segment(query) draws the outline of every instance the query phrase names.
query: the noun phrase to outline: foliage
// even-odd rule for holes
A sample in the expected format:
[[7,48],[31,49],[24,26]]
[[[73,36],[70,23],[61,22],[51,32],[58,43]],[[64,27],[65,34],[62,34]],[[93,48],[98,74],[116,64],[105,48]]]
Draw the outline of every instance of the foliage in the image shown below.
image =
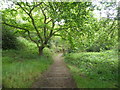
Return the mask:
[[[10,8],[3,10],[2,9],[3,23],[4,24],[17,29],[16,33],[17,32],[22,33],[24,37],[27,37],[36,44],[39,49],[39,53],[41,56],[44,47],[46,47],[48,43],[52,36],[56,36],[60,32],[64,30],[68,32],[73,31],[73,29],[77,29],[77,28],[82,26],[87,18],[89,17],[89,13],[90,9],[88,7],[92,4],[89,2],[30,2],[32,3],[24,2],[18,2],[13,4],[16,6],[14,8]],[[63,34],[62,34],[63,36],[65,35]],[[72,28],[73,27],[75,28]]]
[[54,52],[59,52],[64,50],[62,49],[67,50],[68,49],[70,45],[69,45],[68,41],[64,41],[61,37],[62,36],[55,36],[54,38],[53,36],[50,42],[50,45],[52,49]]
[[[109,14],[110,9],[114,7],[114,10],[117,6],[115,2],[107,2],[103,1],[103,3],[101,2],[103,6],[104,7],[100,7],[100,5],[99,8],[103,8],[103,10],[107,10],[109,12],[105,14],[109,17],[103,17],[95,18],[95,16],[90,8],[91,9],[96,10],[100,12],[103,12],[99,9],[98,8],[98,6],[96,6],[93,5],[89,3],[86,3],[90,7],[85,8],[85,3],[82,3],[82,6],[81,4],[84,13],[83,13],[80,14],[80,18],[78,18],[79,16],[72,18],[72,20],[76,20],[74,22],[70,21],[64,24],[63,27],[66,27],[66,29],[60,32],[61,36],[64,41],[68,41],[70,45],[68,50],[71,52],[82,51],[94,52],[98,52],[104,50],[109,50],[113,48],[116,48],[118,43],[118,22],[115,18],[114,14],[115,13]],[[74,11],[73,14],[78,14],[78,13]],[[84,11],[85,9],[86,11],[86,12]],[[82,12],[82,10],[80,11]],[[114,17],[112,17],[113,15]],[[66,18],[65,20],[67,20]],[[87,14],[84,14],[85,13]],[[70,19],[71,21],[71,18]]]
[[61,32],[65,35],[63,37],[65,41],[69,41],[70,45],[71,45],[70,48],[73,52],[73,50],[78,51],[85,51],[98,52],[102,50],[109,50],[115,48],[117,48],[118,44],[118,34],[117,21],[115,20],[110,19],[106,18],[104,18],[98,21],[97,19],[90,17],[92,18],[88,18],[89,23],[85,23],[82,27],[82,29],[79,29],[78,27],[78,31],[74,30],[72,34],[72,32],[69,32],[68,36],[65,31]]
[[97,78],[92,79],[92,78],[84,76],[86,75],[80,74],[82,73],[78,70],[80,69],[73,66],[69,65],[68,66],[70,69],[74,79],[76,83],[78,88],[118,88],[116,87],[117,85],[111,81],[107,82],[109,81],[104,81],[100,80]]
[[[75,73],[76,71],[78,75],[82,74],[83,75],[93,80],[93,81],[97,80],[103,82],[113,82],[113,86],[117,84],[118,74],[118,59],[117,52],[115,51],[105,51],[107,52],[94,53],[96,52],[85,53],[87,52],[83,53],[72,53],[65,56],[65,62],[72,66],[74,70]],[[77,69],[77,70],[75,69],[76,67]],[[78,77],[77,75],[76,79]],[[90,87],[95,87],[93,86],[92,86]],[[105,88],[104,85],[103,88]],[[96,83],[95,81],[94,83]]]
[[2,73],[3,87],[8,88],[27,88],[31,87],[32,84],[42,73],[43,72],[48,68],[53,61],[52,62],[52,57],[49,55],[54,54],[48,50],[50,49],[47,49],[47,50],[43,52],[46,53],[48,57],[44,56],[39,57],[37,54],[37,50],[34,48],[36,48],[35,44],[30,42],[25,39],[21,38],[19,38],[20,41],[25,44],[23,49],[19,50],[20,51],[16,50],[3,50],[2,65],[3,66],[2,69]]
[[[79,71],[79,68],[74,67],[69,65],[70,70],[71,68],[71,72],[73,75],[73,77],[76,83],[78,88],[118,88],[116,87],[117,85],[111,81],[107,82],[109,81],[103,81],[96,78],[92,79],[83,75],[79,72],[76,71]],[[96,84],[96,82],[97,82],[97,83]]]
[[17,39],[16,35],[14,35],[13,31],[10,31],[10,28],[5,26],[3,26],[2,33],[2,49],[6,50],[7,49],[16,49],[20,48],[20,44],[18,40]]
[[[118,70],[118,66],[117,55],[115,51],[106,51],[105,50],[116,49],[117,52],[118,40],[118,29],[117,27],[118,23],[116,18],[110,18],[110,14],[108,12],[106,18],[102,18],[98,19],[94,17],[93,10],[95,9],[91,2],[13,2],[13,7],[1,10],[2,16],[2,24],[12,27],[17,29],[7,28],[3,30],[3,48],[8,47],[10,49],[14,47],[18,46],[17,41],[24,43],[23,49],[19,51],[15,50],[9,50],[3,51],[3,85],[6,87],[29,87],[34,80],[34,78],[38,76],[38,74],[44,71],[51,63],[51,57],[54,51],[59,51],[64,49],[71,54],[65,54],[65,60],[69,67],[73,73],[73,76],[76,81],[79,87],[94,87],[92,88],[98,87],[98,84],[105,88],[108,87],[115,87],[118,74],[117,75]],[[109,9],[115,6],[115,3],[105,3],[104,1],[105,5],[105,10]],[[84,79],[79,77],[79,74],[85,75],[87,77]],[[38,50],[40,55],[44,54],[41,58],[36,55]],[[19,33],[16,40],[15,34],[12,33],[14,29],[14,33]],[[83,52],[85,53],[74,53],[76,52]],[[88,83],[85,82],[85,80],[89,80]],[[84,83],[79,86],[79,84],[83,82]],[[97,6],[97,10],[100,10]],[[83,51],[91,52],[87,53]],[[38,67],[42,67],[39,69],[38,71]],[[101,85],[102,81],[104,85]],[[105,52],[99,52],[101,51],[105,51]],[[98,52],[100,53],[94,53]]]

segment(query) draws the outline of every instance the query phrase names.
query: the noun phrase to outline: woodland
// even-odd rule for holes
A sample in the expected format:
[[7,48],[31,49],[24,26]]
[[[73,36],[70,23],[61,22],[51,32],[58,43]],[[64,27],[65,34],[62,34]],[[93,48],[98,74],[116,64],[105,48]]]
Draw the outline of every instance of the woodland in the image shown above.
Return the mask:
[[[77,88],[119,88],[118,79],[119,75],[118,72],[120,69],[118,69],[118,57],[120,49],[119,50],[118,36],[119,38],[118,30],[119,28],[118,23],[120,19],[119,14],[120,7],[118,6],[116,2],[107,2],[103,0],[102,2],[99,2],[99,6],[92,2],[18,2],[10,1],[13,3],[5,8],[0,8],[0,12],[2,16],[2,42],[1,40],[2,48],[1,50],[2,54],[2,74],[1,78],[2,82],[2,88],[29,88],[36,80],[43,73],[49,69],[54,62],[53,57],[61,53],[63,54],[62,57],[64,57],[64,61],[76,84]],[[97,10],[97,14],[93,13]],[[105,14],[105,16],[101,15]],[[99,16],[96,15],[99,14]]]

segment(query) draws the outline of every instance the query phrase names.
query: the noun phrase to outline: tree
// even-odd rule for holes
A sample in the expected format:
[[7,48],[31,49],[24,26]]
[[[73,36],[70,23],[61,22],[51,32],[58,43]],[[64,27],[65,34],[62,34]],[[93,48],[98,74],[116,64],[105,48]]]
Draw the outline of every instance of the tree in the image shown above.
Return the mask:
[[[59,32],[63,31],[69,31],[69,32],[73,30],[74,29],[75,31],[78,27],[82,26],[82,22],[84,22],[87,17],[89,10],[90,9],[86,10],[91,4],[87,2],[30,2],[32,3],[24,2],[16,2],[14,8],[10,8],[3,10],[2,11],[3,20],[3,24],[7,25],[11,27],[13,27],[17,29],[17,32],[23,32],[24,34],[24,35],[28,36],[31,41],[35,43],[36,43],[37,47],[38,47],[39,55],[42,55],[44,47],[46,47],[48,43],[48,42],[51,38],[53,36],[60,34]],[[62,37],[62,34],[61,35]]]
[[[62,31],[61,30],[62,36],[65,40],[69,41],[70,45],[70,49],[73,51],[77,49],[78,51],[78,49],[82,51],[86,51],[84,50],[91,51],[101,51],[99,50],[103,49],[107,50],[113,48],[117,42],[118,35],[117,34],[118,30],[117,29],[117,20],[115,20],[115,18],[110,17],[115,15],[112,14],[111,16],[109,13],[106,13],[107,17],[106,17],[99,19],[95,18],[93,14],[93,12],[87,12],[87,14],[86,15],[82,13],[84,15],[80,15],[82,16],[79,21],[80,22],[76,22],[79,20],[75,19],[73,19],[77,21],[73,22],[71,22],[65,23],[64,27],[66,24],[67,28],[69,26],[70,28],[66,30]],[[106,8],[108,9],[114,6],[115,6],[116,8],[115,3],[105,3],[105,6],[102,8]],[[85,10],[86,10],[86,8],[82,9]],[[72,21],[73,21],[73,20],[69,19]],[[88,10],[90,10],[89,8]],[[107,15],[109,14],[109,16]],[[85,11],[84,12],[85,14]],[[78,25],[80,26],[77,26]]]
[[31,41],[33,41],[37,46],[39,50],[39,55],[42,55],[42,52],[44,48],[47,44],[50,38],[54,35],[56,31],[53,32],[55,25],[55,21],[52,15],[50,14],[54,11],[56,11],[56,9],[50,4],[52,3],[47,3],[47,4],[43,2],[34,2],[30,3],[26,2],[27,3],[23,2],[19,2],[15,3],[16,7],[11,9],[12,8],[9,8],[5,10],[1,13],[3,13],[3,24],[13,27],[20,30],[17,31],[22,32],[24,32],[24,34],[28,34],[27,35]]

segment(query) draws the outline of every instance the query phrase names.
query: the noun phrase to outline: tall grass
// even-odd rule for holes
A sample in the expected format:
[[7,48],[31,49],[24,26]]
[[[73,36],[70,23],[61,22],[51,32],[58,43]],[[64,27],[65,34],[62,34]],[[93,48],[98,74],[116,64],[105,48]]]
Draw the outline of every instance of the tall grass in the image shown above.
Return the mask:
[[68,55],[65,56],[65,62],[68,63],[68,67],[69,67],[73,74],[73,76],[79,88],[83,88],[81,87],[88,88],[107,88],[118,87],[118,57],[117,52],[113,51],[107,51],[105,52],[93,52],[77,53],[72,53]]
[[0,48],[0,86],[2,86],[2,50]]
[[32,83],[34,83],[37,78],[41,76],[41,74],[51,65],[53,61],[52,60],[51,54],[53,53],[48,49],[44,50],[45,56],[39,57],[41,56],[38,56],[37,48],[36,48],[35,44],[28,41],[22,38],[19,38],[21,42],[22,42],[24,46],[23,47],[25,48],[18,50],[7,50],[3,51],[2,66],[3,66],[2,69],[2,73],[3,87],[10,88],[27,88],[31,87]]

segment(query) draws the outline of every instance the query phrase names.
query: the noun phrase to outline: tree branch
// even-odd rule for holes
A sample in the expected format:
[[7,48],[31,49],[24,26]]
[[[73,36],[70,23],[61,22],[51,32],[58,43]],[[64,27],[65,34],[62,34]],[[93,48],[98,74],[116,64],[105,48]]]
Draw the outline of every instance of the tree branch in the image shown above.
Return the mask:
[[34,9],[36,7],[40,6],[43,2],[40,3],[34,6],[33,7],[30,11],[29,14],[31,14],[31,13]]
[[17,1],[17,5],[21,6],[19,7],[23,9],[23,11],[25,11],[29,16],[29,14]]
[[53,34],[53,29],[55,25],[54,21],[52,19],[52,28],[48,37],[46,37],[44,44],[48,44],[47,43],[52,36]]
[[[24,12],[26,12],[26,13],[30,18],[32,21],[33,26],[37,33],[37,34],[41,41],[42,44],[43,42],[43,41],[42,37],[41,37],[39,32],[35,24],[35,22],[32,16],[33,15],[29,15],[32,13],[28,13],[18,2],[17,5],[19,5]],[[38,6],[40,5],[36,5],[36,7]],[[33,7],[33,9],[34,9],[34,8]]]
[[29,31],[27,29],[20,27],[8,24],[9,23],[4,22],[2,23],[8,26],[13,27],[19,29],[21,29],[25,31]]
[[[44,24],[46,24],[47,17],[43,9],[40,7],[43,15],[44,17]],[[46,26],[44,26],[44,36],[46,40]]]
[[35,22],[32,16],[30,16],[30,17],[32,21],[32,23],[36,31],[38,36],[41,40],[42,43],[43,41],[42,37],[41,37],[39,32],[35,24]]
[[53,29],[55,25],[55,23],[52,19],[52,31],[51,29],[49,37],[51,37],[53,34]]
[[62,30],[69,29],[67,28],[60,28],[60,29],[52,33],[54,34]]
[[13,25],[11,25],[5,22],[2,23],[8,26],[13,27],[14,27],[14,28],[23,30],[27,32],[28,34],[28,36],[32,42],[33,40],[34,44],[35,42],[37,46],[39,46],[37,42],[31,38],[30,31],[27,29]]
[[47,6],[48,7],[50,6],[48,5],[47,5],[44,1],[43,4]]
[[53,19],[51,19],[47,22],[46,23],[46,24],[50,23]]

